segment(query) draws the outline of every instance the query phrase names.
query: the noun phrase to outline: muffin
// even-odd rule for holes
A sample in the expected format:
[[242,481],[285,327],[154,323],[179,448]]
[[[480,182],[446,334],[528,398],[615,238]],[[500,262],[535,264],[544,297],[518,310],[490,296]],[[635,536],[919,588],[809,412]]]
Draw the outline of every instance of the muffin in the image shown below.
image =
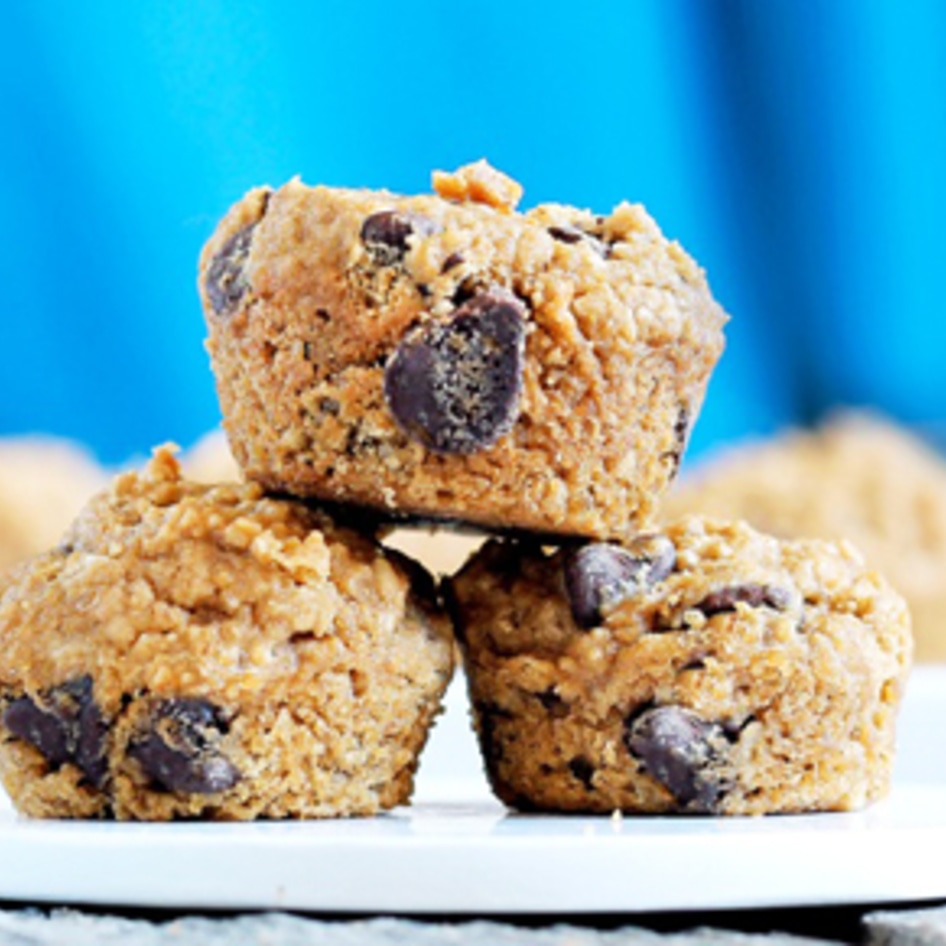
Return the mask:
[[460,641],[479,741],[490,782],[501,801],[523,810],[742,815],[858,808],[888,792],[894,751],[895,719],[910,661],[909,615],[903,599],[846,543],[776,540],[742,523],[690,517],[620,545],[596,542],[551,549],[526,540],[490,541],[445,585]]
[[125,473],[88,505],[56,548],[13,570],[0,601],[0,776],[18,810],[35,817],[140,819],[144,820],[298,818],[372,814],[409,800],[418,755],[452,672],[453,644],[448,621],[436,603],[433,582],[420,567],[299,502],[265,497],[258,485],[203,486],[185,481],[171,452],[160,448],[143,471]]
[[520,185],[481,162],[434,178],[435,195],[403,196],[381,191],[306,186],[296,179],[277,189],[256,188],[233,206],[201,252],[199,285],[209,333],[208,345],[230,446],[246,477],[274,491],[374,508],[388,514],[463,521],[488,528],[604,538],[628,536],[651,515],[675,474],[723,343],[724,313],[714,300],[702,272],[677,244],[666,239],[642,207],[624,203],[607,216],[552,203],[517,213]]

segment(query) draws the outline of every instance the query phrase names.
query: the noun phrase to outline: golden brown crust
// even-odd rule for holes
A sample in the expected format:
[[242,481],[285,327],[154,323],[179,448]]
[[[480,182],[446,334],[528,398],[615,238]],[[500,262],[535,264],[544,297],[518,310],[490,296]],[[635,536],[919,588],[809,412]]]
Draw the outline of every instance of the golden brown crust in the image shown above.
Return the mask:
[[887,793],[893,757],[895,716],[910,661],[909,615],[903,601],[848,545],[819,542],[779,542],[745,526],[693,517],[668,526],[659,541],[673,543],[670,558],[650,554],[652,585],[635,573],[638,585],[611,599],[588,627],[578,620],[588,589],[567,576],[574,550],[551,553],[535,546],[490,542],[449,583],[479,735],[491,781],[499,797],[513,806],[568,811],[692,812],[742,814],[856,808]]
[[363,536],[336,526],[327,516],[296,502],[266,498],[257,485],[202,486],[184,481],[172,453],[159,449],[143,472],[123,474],[85,509],[59,547],[16,570],[0,602],[0,774],[19,809],[35,816],[112,816],[123,819],[306,817],[373,813],[408,799],[417,757],[452,670],[453,646],[445,618],[409,568]]
[[[606,218],[559,205],[544,205],[522,214],[481,202],[307,186],[295,180],[274,191],[255,190],[232,208],[202,252],[200,287],[209,329],[208,343],[232,451],[248,477],[272,489],[409,513],[466,520],[488,526],[596,536],[622,536],[647,519],[675,473],[690,425],[699,412],[708,377],[722,350],[724,315],[709,293],[703,274],[676,244],[668,242],[642,208],[623,204]],[[524,307],[525,355],[513,426],[493,443],[463,454],[430,450],[399,425],[385,396],[385,371],[407,332],[450,324],[463,300],[485,292],[505,293]],[[372,249],[361,235],[367,219],[393,211],[402,229]]]

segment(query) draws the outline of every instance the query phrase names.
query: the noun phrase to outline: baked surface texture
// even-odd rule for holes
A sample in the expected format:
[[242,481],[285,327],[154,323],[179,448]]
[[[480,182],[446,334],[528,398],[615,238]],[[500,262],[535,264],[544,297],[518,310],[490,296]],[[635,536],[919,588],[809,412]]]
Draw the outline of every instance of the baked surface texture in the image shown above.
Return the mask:
[[895,719],[910,662],[909,614],[903,601],[850,545],[813,541],[781,542],[741,524],[691,517],[622,545],[591,543],[553,551],[521,541],[491,541],[444,587],[457,621],[476,726],[488,775],[499,799],[525,810],[756,815],[765,813],[856,809],[888,792],[894,751]]
[[783,538],[814,537],[835,540],[847,538],[864,554],[869,564],[883,573],[906,599],[910,606],[917,662],[946,661],[946,460],[920,437],[883,416],[848,410],[831,416],[815,430],[792,430],[768,439],[730,448],[687,469],[664,500],[660,512],[668,521],[692,513],[744,520],[761,530]]
[[677,244],[666,239],[642,207],[622,203],[608,217],[552,203],[517,213],[518,184],[481,162],[450,174],[434,174],[436,194],[415,196],[304,185],[296,180],[276,189],[256,188],[230,209],[201,253],[199,285],[209,332],[208,345],[228,436],[244,475],[272,490],[373,507],[388,512],[467,521],[487,527],[618,538],[648,519],[674,476],[723,344],[724,314],[712,297],[702,271]]
[[202,486],[182,480],[178,463],[167,449],[159,449],[144,470],[121,475],[89,504],[57,547],[14,570],[0,600],[0,776],[19,811],[32,816],[162,820],[196,818],[231,820],[371,814],[408,800],[419,753],[453,668],[453,640],[424,570],[297,502],[267,498],[257,485]]

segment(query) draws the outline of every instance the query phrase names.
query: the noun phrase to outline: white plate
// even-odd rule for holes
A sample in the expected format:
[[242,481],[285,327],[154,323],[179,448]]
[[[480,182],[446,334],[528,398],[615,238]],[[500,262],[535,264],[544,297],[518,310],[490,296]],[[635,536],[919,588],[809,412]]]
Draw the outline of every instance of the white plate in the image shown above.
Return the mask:
[[459,688],[451,694],[449,711],[434,736],[418,782],[417,805],[374,819],[297,823],[223,824],[178,823],[165,825],[32,821],[17,818],[5,800],[0,806],[0,899],[170,908],[295,909],[330,912],[503,914],[609,913],[913,901],[946,898],[946,785],[946,669],[919,668],[913,679],[902,718],[900,758],[892,796],[864,812],[763,818],[641,818],[513,816],[490,798],[480,773]]
[[18,822],[8,815],[0,824],[0,890],[6,899],[180,908],[272,908],[379,913],[545,914],[709,909],[933,899],[946,896],[946,866],[938,854],[946,848],[946,788],[899,786],[890,799],[864,813],[755,819],[605,818],[508,815],[491,801],[426,803],[375,819],[316,823],[121,825],[98,823]]

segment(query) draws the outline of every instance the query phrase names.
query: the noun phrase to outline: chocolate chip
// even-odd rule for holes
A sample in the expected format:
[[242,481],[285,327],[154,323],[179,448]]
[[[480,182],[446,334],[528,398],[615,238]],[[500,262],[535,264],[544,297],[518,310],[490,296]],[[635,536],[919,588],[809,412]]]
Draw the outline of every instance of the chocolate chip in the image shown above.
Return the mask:
[[447,256],[442,265],[441,269],[441,273],[445,273],[455,267],[463,264],[465,260],[462,254],[458,252],[453,252]]
[[560,242],[572,245],[585,242],[603,258],[607,259],[610,255],[610,249],[606,243],[596,236],[573,226],[565,225],[563,226],[552,226],[548,228],[548,232],[552,237]]
[[665,787],[684,811],[711,813],[718,810],[719,802],[728,787],[720,775],[720,745],[727,742],[721,726],[706,721],[690,710],[669,705],[649,708],[628,721],[625,739],[629,752],[643,763],[645,771]]
[[535,695],[539,702],[552,718],[560,719],[570,715],[570,710],[568,705],[558,694],[553,687],[549,687],[548,689]]
[[242,228],[229,238],[213,258],[208,269],[205,282],[205,288],[215,314],[221,315],[231,312],[236,308],[249,286],[244,271],[244,266],[250,250],[257,221]]
[[447,454],[471,454],[490,447],[512,428],[518,415],[522,388],[525,336],[525,312],[523,304],[506,292],[482,292],[457,308],[448,322],[425,323],[404,337],[385,369],[384,389],[387,402],[398,423],[408,435],[432,451]]
[[102,784],[108,769],[104,754],[104,743],[107,726],[93,697],[93,685],[91,676],[84,675],[43,693],[39,704],[27,695],[11,701],[4,712],[3,723],[12,735],[33,745],[44,757],[53,769],[67,763],[75,764],[92,784],[99,788]]
[[567,552],[564,561],[565,587],[573,616],[579,627],[588,628],[600,625],[605,612],[623,600],[657,584],[672,572],[676,562],[676,551],[672,542],[663,534],[640,536],[625,547],[604,543],[592,543]]
[[409,247],[409,237],[413,235],[428,236],[440,229],[435,222],[418,214],[406,213],[394,210],[376,212],[365,219],[360,232],[361,239],[375,264],[385,266],[394,265],[402,260]]
[[229,729],[220,709],[208,701],[197,697],[163,700],[154,710],[149,731],[128,747],[128,755],[137,761],[146,775],[160,788],[168,791],[201,794],[211,794],[228,790],[240,780],[240,772],[217,748],[220,738]]
[[12,735],[31,744],[43,755],[53,768],[57,768],[72,759],[69,743],[68,723],[53,712],[48,712],[40,708],[30,697],[24,696],[12,701],[5,709],[3,721],[5,726]]
[[668,478],[668,482],[673,480],[678,472],[688,443],[690,430],[690,412],[687,405],[681,404],[674,426],[674,435],[675,441],[674,448],[662,454],[662,458],[669,461],[671,468]]
[[569,244],[575,244],[581,241],[583,236],[582,232],[576,228],[571,226],[553,226],[548,228],[549,234],[556,240]]
[[453,305],[458,309],[478,295],[489,291],[488,288],[484,287],[477,277],[467,277],[457,284],[450,299]]
[[735,611],[738,603],[744,603],[753,608],[768,607],[777,610],[787,610],[791,601],[791,595],[786,589],[768,584],[748,583],[741,585],[729,586],[710,593],[693,607],[704,614],[707,618],[717,614]]
[[593,780],[595,769],[594,765],[584,756],[576,756],[569,761],[568,766],[570,771],[574,777],[584,785],[585,789],[589,791],[594,789]]
[[757,721],[755,714],[750,714],[740,719],[725,720],[721,724],[722,732],[726,739],[730,744],[734,744],[738,741],[745,729]]
[[91,678],[84,678],[88,684],[88,690],[81,703],[78,716],[78,736],[75,755],[75,762],[94,786],[99,787],[104,783],[108,767],[104,751],[108,725],[102,716],[100,709],[91,696]]

